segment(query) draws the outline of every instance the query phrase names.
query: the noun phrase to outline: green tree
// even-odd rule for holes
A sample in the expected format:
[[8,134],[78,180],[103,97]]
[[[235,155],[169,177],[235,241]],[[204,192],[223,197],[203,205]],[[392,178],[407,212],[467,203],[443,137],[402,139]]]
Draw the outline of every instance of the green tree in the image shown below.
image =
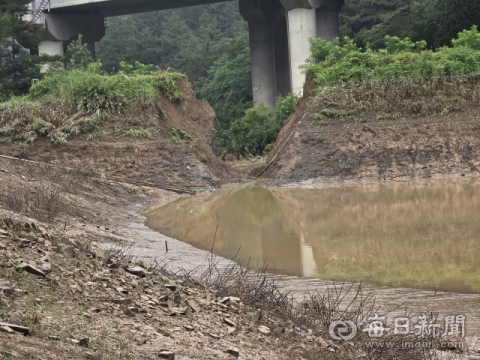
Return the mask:
[[20,95],[27,92],[31,85],[31,80],[40,76],[39,69],[40,58],[37,56],[32,56],[27,49],[36,49],[40,40],[41,26],[30,23],[22,20],[21,15],[27,13],[29,0],[1,0],[0,6],[0,101],[4,101],[14,95]]
[[252,106],[252,97],[248,32],[247,23],[240,17],[236,1],[228,1],[220,3],[205,5],[119,17],[108,19],[108,27],[106,35],[97,47],[97,56],[102,59],[105,69],[108,73],[119,71],[121,62],[134,66],[135,62],[153,65],[162,69],[171,69],[186,74],[198,97],[206,98],[212,105],[226,129],[233,120],[243,117],[246,109]]
[[81,34],[77,40],[70,43],[63,57],[64,64],[67,70],[85,70],[93,61],[91,54],[87,47],[87,45],[82,43],[82,36]]
[[198,96],[207,99],[216,111],[217,117],[226,129],[230,123],[244,115],[246,109],[252,107],[252,86],[250,69],[250,53],[248,35],[245,31],[239,31],[233,39],[227,38],[222,41],[222,47],[225,52],[213,65],[208,72],[206,78],[202,79],[203,85],[200,89]]
[[480,25],[480,2],[476,0],[421,0],[413,3],[411,13],[412,23],[414,23],[414,29],[418,36],[426,40],[430,47],[436,48],[447,45],[451,46],[451,40],[455,38],[458,33],[475,25]]

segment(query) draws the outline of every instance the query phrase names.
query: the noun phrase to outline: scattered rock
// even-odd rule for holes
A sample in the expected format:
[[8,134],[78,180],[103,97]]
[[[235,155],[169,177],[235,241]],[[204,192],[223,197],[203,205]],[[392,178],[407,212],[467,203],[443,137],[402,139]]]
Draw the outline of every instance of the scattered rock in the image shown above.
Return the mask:
[[0,326],[0,332],[2,332],[10,334],[14,334],[15,332],[14,330],[7,326]]
[[142,335],[139,334],[135,335],[134,339],[137,344],[137,345],[141,346],[140,345],[146,344],[147,340],[143,335]]
[[32,274],[39,276],[45,277],[46,276],[44,272],[29,264],[25,263],[24,263],[17,267],[17,271],[25,271]]
[[61,339],[57,336],[48,336],[48,340],[57,341]]
[[200,306],[193,300],[187,298],[186,303],[194,312],[199,313],[201,310]]
[[5,286],[0,286],[0,292],[4,292],[2,293],[6,295],[11,295],[13,294],[15,289],[11,287]]
[[184,326],[186,331],[190,332],[196,330],[191,326],[186,325]]
[[230,348],[225,351],[229,354],[234,356],[237,357],[239,356],[239,350],[236,348]]
[[0,241],[0,249],[4,250],[5,248],[6,250],[6,246],[2,243]]
[[30,329],[27,327],[20,326],[11,324],[5,323],[0,322],[0,327],[7,327],[12,329],[13,331],[22,333],[26,335],[29,335],[30,333]]
[[226,324],[231,327],[236,327],[236,324],[234,323],[230,320],[226,318],[223,319]]
[[83,338],[79,340],[79,345],[83,347],[88,348],[89,346],[89,340],[91,340],[87,337],[85,338]]
[[131,298],[116,298],[111,301],[116,304],[127,305],[133,302]]
[[168,337],[172,336],[170,334],[170,333],[164,330],[160,329],[158,329],[157,332],[163,336]]
[[126,315],[131,317],[135,317],[135,315],[131,308],[125,308],[124,313]]
[[175,356],[173,352],[167,351],[161,351],[158,355],[159,358],[170,360],[174,360],[175,358]]
[[102,354],[90,353],[86,353],[86,357],[91,360],[101,360],[103,359],[103,355]]
[[227,331],[227,335],[237,335],[238,333],[238,332],[236,327],[229,327]]
[[142,268],[137,266],[138,267],[129,267],[125,268],[125,271],[131,274],[135,275],[139,277],[145,277],[149,274],[146,270]]
[[177,286],[172,284],[167,284],[165,285],[164,286],[164,287],[172,291],[173,292],[175,292],[177,290]]
[[262,325],[260,326],[259,326],[257,330],[258,330],[258,332],[264,335],[268,335],[267,336],[271,334],[271,330],[266,326]]

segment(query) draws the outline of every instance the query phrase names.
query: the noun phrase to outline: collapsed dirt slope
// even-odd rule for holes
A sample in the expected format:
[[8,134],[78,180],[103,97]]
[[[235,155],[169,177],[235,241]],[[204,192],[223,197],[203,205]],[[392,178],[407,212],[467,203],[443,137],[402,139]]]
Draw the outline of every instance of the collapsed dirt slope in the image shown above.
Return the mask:
[[305,97],[301,99],[297,110],[287,121],[277,138],[277,142],[268,159],[267,163],[271,162],[290,136],[291,138],[261,178],[270,178],[279,183],[284,183],[310,180],[318,182],[355,181],[369,181],[431,177],[457,176],[480,172],[480,117],[475,108],[467,108],[460,112],[428,117],[404,117],[393,120],[375,120],[376,114],[368,114],[372,119],[359,118],[359,123],[355,119],[334,118],[322,123],[312,119],[313,83],[307,83],[305,87]]
[[183,96],[182,103],[171,102],[162,92],[159,99],[160,107],[156,110],[162,129],[161,134],[147,138],[122,137],[108,140],[93,140],[86,135],[77,136],[69,139],[67,144],[54,144],[45,138],[37,140],[30,146],[0,144],[0,155],[10,156],[78,169],[83,171],[92,172],[99,176],[110,176],[162,185],[173,185],[177,187],[213,187],[227,183],[241,181],[241,174],[219,159],[215,154],[213,122],[216,114],[206,100],[198,101],[186,79],[181,79],[177,85]]

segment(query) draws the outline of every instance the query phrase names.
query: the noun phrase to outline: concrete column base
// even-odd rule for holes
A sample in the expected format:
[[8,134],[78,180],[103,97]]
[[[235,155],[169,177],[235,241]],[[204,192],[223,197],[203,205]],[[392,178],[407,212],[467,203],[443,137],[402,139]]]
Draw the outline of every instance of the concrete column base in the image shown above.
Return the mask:
[[254,106],[256,107],[263,104],[270,109],[275,109],[276,91],[276,84],[275,61],[273,35],[271,24],[268,20],[249,21],[250,48],[251,54],[251,65]]
[[[45,55],[55,56],[58,55],[63,55],[64,53],[64,42],[62,41],[43,41],[39,43],[38,51],[40,56]],[[45,64],[40,70],[41,74],[47,72],[51,65],[49,64]],[[62,63],[57,70],[61,70],[65,68],[63,63]]]
[[287,16],[289,40],[290,66],[292,93],[303,96],[303,88],[305,81],[305,75],[299,67],[305,65],[305,61],[311,56],[309,38],[316,39],[317,34],[316,13],[316,8],[295,8],[297,9],[288,10]]
[[43,55],[48,55],[52,56],[57,55],[63,55],[64,53],[64,42],[62,41],[43,41],[39,43],[38,51],[40,56]]

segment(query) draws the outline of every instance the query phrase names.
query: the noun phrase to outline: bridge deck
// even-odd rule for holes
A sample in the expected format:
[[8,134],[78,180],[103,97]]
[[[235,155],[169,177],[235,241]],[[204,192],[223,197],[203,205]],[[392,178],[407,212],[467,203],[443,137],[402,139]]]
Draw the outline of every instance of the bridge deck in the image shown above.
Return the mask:
[[117,16],[152,11],[161,10],[213,3],[225,1],[226,0],[50,0],[50,8],[52,12],[79,12],[98,13],[103,15],[106,17]]

